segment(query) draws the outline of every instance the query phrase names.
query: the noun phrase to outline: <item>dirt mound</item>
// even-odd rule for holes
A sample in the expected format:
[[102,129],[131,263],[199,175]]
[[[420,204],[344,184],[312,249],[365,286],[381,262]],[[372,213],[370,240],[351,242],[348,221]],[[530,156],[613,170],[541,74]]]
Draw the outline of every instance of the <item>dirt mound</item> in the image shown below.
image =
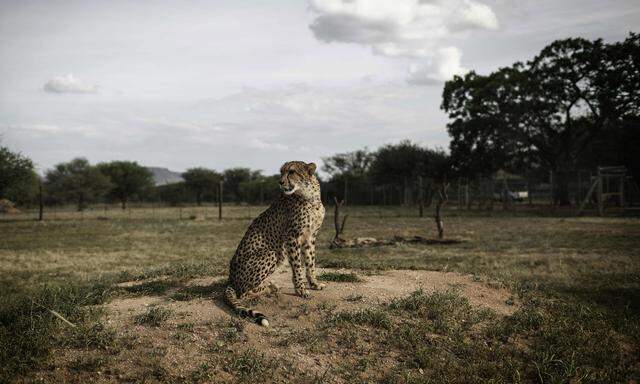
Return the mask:
[[[311,298],[305,299],[295,296],[291,280],[291,272],[288,268],[275,274],[273,280],[280,288],[279,293],[256,300],[252,306],[266,314],[271,325],[263,327],[231,314],[222,300],[225,278],[201,278],[179,283],[168,277],[119,284],[118,289],[128,292],[106,304],[102,323],[115,333],[119,351],[115,354],[92,355],[93,351],[71,350],[57,353],[53,366],[71,368],[39,373],[35,376],[49,382],[79,379],[73,368],[97,362],[102,366],[99,376],[92,375],[90,380],[96,382],[126,382],[162,376],[172,381],[206,374],[204,382],[244,381],[243,375],[250,371],[252,375],[259,374],[268,382],[276,380],[268,372],[277,372],[277,380],[285,383],[303,374],[323,382],[343,382],[337,379],[328,379],[327,373],[354,356],[364,353],[359,347],[342,341],[344,336],[328,335],[326,328],[333,316],[378,308],[396,298],[406,297],[420,288],[426,294],[454,290],[467,299],[472,307],[478,309],[489,308],[499,317],[511,314],[517,309],[510,292],[498,285],[478,281],[471,276],[431,271],[403,270],[384,271],[374,274],[353,270],[319,269],[318,274],[328,286],[323,291],[311,291]],[[374,345],[377,330],[354,324],[352,336],[361,345]],[[392,353],[379,361],[382,366],[395,364]]]
[[[295,295],[291,279],[291,270],[287,268],[275,274],[272,279],[280,288],[279,294],[272,296],[265,296],[252,307],[265,313],[270,320],[271,326],[277,328],[293,326],[295,322],[291,320],[290,309],[302,305],[313,307],[319,304],[330,303],[338,310],[363,307],[389,302],[393,298],[405,296],[421,288],[426,293],[456,289],[474,306],[488,308],[501,315],[509,315],[515,311],[510,292],[503,288],[474,280],[473,276],[467,276],[456,273],[418,270],[391,270],[369,275],[345,269],[318,269],[318,275],[329,274],[358,276],[359,282],[341,282],[325,281],[327,288],[321,291],[310,291],[311,298],[303,299]],[[189,318],[195,320],[216,318],[231,313],[222,300],[222,289],[225,279],[221,277],[208,277],[190,280],[185,287],[212,287],[213,306],[208,298],[200,298],[188,301],[173,300],[165,296],[147,296],[114,300],[107,306],[111,319],[121,319],[143,311],[149,306],[162,304],[173,310],[186,312]],[[145,281],[133,281],[119,284],[124,287],[131,287],[145,283]],[[259,331],[263,327],[255,326]],[[359,300],[351,300],[356,296]]]
[[[420,288],[426,293],[455,289],[476,308],[489,308],[501,316],[509,315],[516,310],[510,292],[503,288],[492,288],[486,283],[476,281],[470,276],[432,271],[402,270],[383,271],[379,274],[367,275],[349,270],[319,269],[318,276],[357,276],[358,282],[343,282],[325,281],[327,287],[321,291],[311,291],[311,299],[303,299],[294,295],[291,279],[291,272],[288,268],[275,274],[273,281],[281,288],[279,294],[265,297],[254,303],[253,307],[268,315],[271,327],[262,327],[245,320],[241,320],[243,329],[242,343],[270,356],[289,356],[301,370],[316,369],[318,374],[332,364],[330,356],[310,354],[298,347],[292,347],[283,341],[315,327],[325,314],[321,309],[336,312],[357,310],[388,302],[395,298],[404,297]],[[154,341],[164,337],[159,329],[151,329],[135,324],[135,318],[148,311],[151,306],[162,306],[174,314],[163,328],[179,328],[181,324],[193,324],[195,328],[204,327],[208,330],[202,333],[198,341],[202,345],[218,342],[216,338],[233,328],[237,317],[229,312],[221,297],[225,278],[201,278],[190,281],[182,288],[166,292],[164,296],[147,296],[118,299],[108,304],[107,322]],[[173,362],[171,366],[193,371],[193,362],[197,361],[197,343],[188,347],[172,350]],[[187,291],[204,292],[209,288],[213,289],[210,296],[182,301],[170,297],[182,298],[175,293]],[[135,286],[136,282],[129,282],[127,286]]]

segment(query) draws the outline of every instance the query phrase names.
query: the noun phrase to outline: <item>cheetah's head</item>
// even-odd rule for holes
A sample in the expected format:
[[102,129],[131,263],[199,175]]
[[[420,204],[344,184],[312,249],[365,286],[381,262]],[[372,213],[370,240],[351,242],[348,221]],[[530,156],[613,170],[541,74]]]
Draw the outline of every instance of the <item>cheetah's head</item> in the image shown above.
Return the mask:
[[320,193],[319,192],[319,183],[315,175],[316,167],[315,163],[307,163],[300,161],[292,161],[284,164],[281,168],[280,187],[285,195],[290,195],[297,194],[309,199]]

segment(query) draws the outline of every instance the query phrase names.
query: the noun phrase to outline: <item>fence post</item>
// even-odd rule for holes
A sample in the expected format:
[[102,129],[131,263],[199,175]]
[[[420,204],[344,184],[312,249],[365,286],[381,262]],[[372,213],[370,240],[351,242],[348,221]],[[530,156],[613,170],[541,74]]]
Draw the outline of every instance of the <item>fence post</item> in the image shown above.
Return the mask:
[[619,184],[620,192],[620,207],[623,208],[624,208],[624,189],[625,179],[625,175],[619,177],[620,186]]
[[38,221],[43,221],[43,212],[44,206],[43,201],[42,184],[43,183],[39,182],[39,191],[38,195],[39,199],[39,210]]
[[222,199],[223,187],[223,183],[224,182],[220,181],[218,187],[218,206],[219,220],[222,220]]
[[382,187],[382,193],[383,205],[387,206],[387,196],[386,189],[386,185],[385,183]]
[[422,176],[418,176],[419,192],[419,217],[423,217],[424,206],[423,191],[423,180]]
[[582,200],[582,187],[581,172],[582,171],[578,170],[578,181],[577,200],[578,207]]
[[551,170],[549,175],[550,193],[550,202],[552,207],[554,204],[554,194],[555,190],[554,185],[554,172],[552,171]]
[[503,210],[508,210],[509,208],[509,197],[510,199],[508,186],[507,184],[506,173],[507,172],[503,173],[502,182],[502,188],[503,192],[502,194],[503,206]]
[[470,180],[468,177],[465,180],[465,189],[464,194],[465,194],[464,198],[467,211],[468,210],[472,209],[471,208],[469,192],[469,188]]
[[373,206],[374,204],[374,188],[372,184],[370,183],[369,182],[370,199],[370,205]]
[[527,186],[528,204],[530,206],[532,206],[532,185],[531,174],[527,175]]
[[403,189],[402,204],[400,205],[408,205],[407,190],[408,188],[407,183],[408,185],[406,176],[405,175],[403,182]]
[[603,186],[604,178],[602,175],[600,170],[598,170],[598,200],[598,210],[599,216],[603,216],[604,207],[603,194]]
[[495,179],[493,174],[492,173],[489,183],[489,191],[488,189],[489,195],[488,197],[490,200],[489,210],[493,210],[494,206],[494,201],[493,197],[495,188]]
[[459,211],[461,208],[462,199],[461,190],[461,180],[462,179],[458,178],[457,185],[457,206]]

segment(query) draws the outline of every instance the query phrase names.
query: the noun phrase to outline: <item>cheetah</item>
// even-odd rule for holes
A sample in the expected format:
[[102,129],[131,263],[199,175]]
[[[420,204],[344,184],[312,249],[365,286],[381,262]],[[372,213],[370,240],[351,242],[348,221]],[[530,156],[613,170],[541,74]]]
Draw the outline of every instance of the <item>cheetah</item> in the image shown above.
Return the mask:
[[269,326],[269,321],[265,315],[242,305],[242,300],[256,297],[267,292],[277,292],[278,288],[269,278],[287,257],[293,273],[293,284],[297,295],[306,298],[310,297],[303,278],[306,267],[306,279],[311,289],[320,290],[326,286],[317,281],[315,270],[315,240],[324,218],[325,210],[321,200],[319,180],[315,177],[316,164],[297,161],[284,163],[280,170],[281,176],[279,181],[281,192],[277,199],[251,223],[239,245],[230,263],[229,279],[225,294],[225,300],[235,312],[242,316],[252,318],[258,325]]

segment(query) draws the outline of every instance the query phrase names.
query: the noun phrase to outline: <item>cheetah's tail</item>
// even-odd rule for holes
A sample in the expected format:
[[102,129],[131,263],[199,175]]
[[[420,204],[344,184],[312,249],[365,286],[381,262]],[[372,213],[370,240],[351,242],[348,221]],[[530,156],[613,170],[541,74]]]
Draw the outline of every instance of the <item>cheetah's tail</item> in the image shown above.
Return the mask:
[[252,319],[258,324],[264,326],[269,326],[269,322],[266,316],[260,312],[253,310],[242,305],[238,299],[235,291],[233,287],[227,286],[225,293],[225,298],[227,303],[235,312],[241,316],[248,317]]

